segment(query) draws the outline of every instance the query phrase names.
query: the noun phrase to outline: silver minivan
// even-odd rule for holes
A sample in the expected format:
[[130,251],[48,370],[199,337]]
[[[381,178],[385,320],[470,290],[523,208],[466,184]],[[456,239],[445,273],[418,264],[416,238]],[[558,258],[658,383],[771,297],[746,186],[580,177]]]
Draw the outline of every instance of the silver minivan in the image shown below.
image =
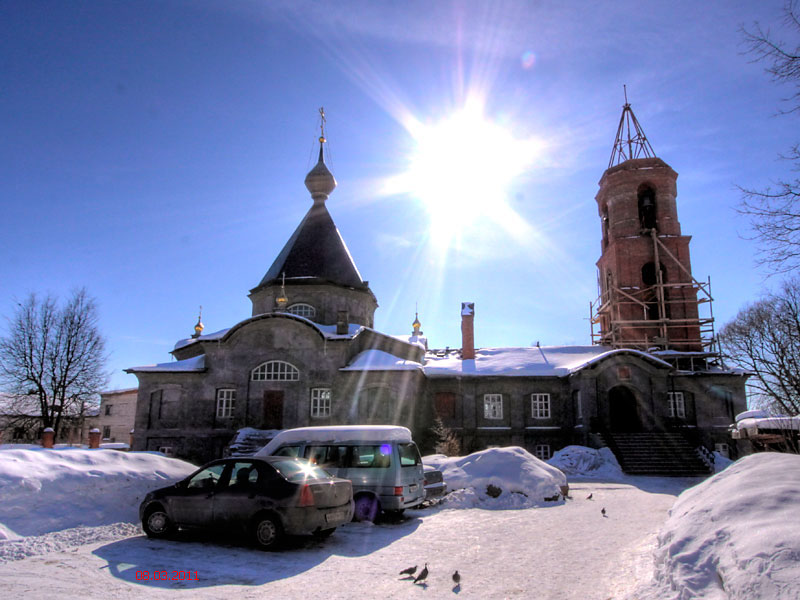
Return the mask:
[[368,426],[352,426],[306,427],[282,431],[258,452],[256,456],[273,455],[305,458],[338,477],[349,479],[352,483],[355,504],[354,521],[372,521],[382,511],[392,514],[401,514],[404,510],[421,504],[425,497],[423,467],[420,454],[408,428],[382,425]]

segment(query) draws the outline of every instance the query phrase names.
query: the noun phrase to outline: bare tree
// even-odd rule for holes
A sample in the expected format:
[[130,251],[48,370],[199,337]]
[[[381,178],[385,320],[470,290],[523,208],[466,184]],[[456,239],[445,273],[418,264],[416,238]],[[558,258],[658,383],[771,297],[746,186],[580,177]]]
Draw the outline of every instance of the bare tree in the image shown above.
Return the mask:
[[441,454],[448,456],[459,456],[461,453],[461,445],[459,439],[453,431],[445,426],[441,418],[437,416],[434,421],[434,426],[430,429],[435,438],[435,452]]
[[88,406],[92,404],[107,381],[105,342],[99,331],[97,305],[84,288],[74,292],[63,306],[59,306],[56,299],[48,295],[42,300],[33,293],[19,306],[8,322],[7,336],[0,337],[0,382],[7,393],[21,405],[35,402],[43,428],[52,427],[57,435],[65,417],[83,418]]
[[[737,211],[749,218],[758,247],[758,262],[774,273],[788,273],[800,267],[800,179],[795,176],[778,182],[764,190],[741,189],[743,196]],[[786,100],[788,109],[781,111],[784,115],[800,111],[800,10],[797,0],[787,0],[783,8],[785,24],[793,41],[787,42],[776,39],[769,29],[765,30],[757,22],[751,30],[741,29],[749,53],[755,55],[755,61],[766,61],[766,70],[777,84],[792,86],[793,92]],[[800,146],[794,145],[787,154],[781,157],[790,163],[790,172],[800,172]]]
[[734,319],[723,327],[719,336],[724,356],[753,374],[748,384],[755,404],[763,408],[789,415],[800,415],[800,276],[796,276],[783,284],[779,292],[773,293],[741,310]]

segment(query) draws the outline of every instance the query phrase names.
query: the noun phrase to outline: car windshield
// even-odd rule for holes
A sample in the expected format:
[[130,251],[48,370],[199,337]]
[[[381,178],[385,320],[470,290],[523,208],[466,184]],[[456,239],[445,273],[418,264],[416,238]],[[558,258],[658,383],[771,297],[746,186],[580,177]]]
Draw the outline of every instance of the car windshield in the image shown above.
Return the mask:
[[274,461],[271,464],[283,477],[292,482],[299,482],[308,479],[324,479],[332,477],[327,471],[304,460],[287,460]]

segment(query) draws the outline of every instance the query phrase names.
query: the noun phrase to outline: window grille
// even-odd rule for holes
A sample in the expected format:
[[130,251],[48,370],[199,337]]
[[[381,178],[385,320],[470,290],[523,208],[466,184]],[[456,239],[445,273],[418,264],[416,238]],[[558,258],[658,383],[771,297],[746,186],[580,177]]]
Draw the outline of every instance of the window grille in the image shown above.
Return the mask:
[[537,419],[547,419],[551,417],[550,402],[550,393],[533,393],[531,396],[531,406],[532,418]]
[[299,373],[298,369],[289,363],[284,361],[276,361],[278,360],[264,363],[255,368],[252,372],[252,381],[295,381],[299,380]]

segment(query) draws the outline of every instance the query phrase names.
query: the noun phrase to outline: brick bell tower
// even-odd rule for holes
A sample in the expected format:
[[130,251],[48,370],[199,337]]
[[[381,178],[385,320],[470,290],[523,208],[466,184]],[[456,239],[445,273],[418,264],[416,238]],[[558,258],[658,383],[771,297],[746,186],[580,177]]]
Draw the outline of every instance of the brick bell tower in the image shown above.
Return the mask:
[[600,188],[596,198],[602,228],[601,255],[597,262],[600,297],[592,305],[592,335],[594,343],[620,348],[660,351],[665,354],[689,353],[704,362],[710,354],[713,337],[713,317],[700,318],[700,304],[710,303],[709,283],[699,283],[692,275],[689,246],[690,236],[682,235],[677,210],[677,173],[654,153],[626,98],[608,168],[599,181]]

